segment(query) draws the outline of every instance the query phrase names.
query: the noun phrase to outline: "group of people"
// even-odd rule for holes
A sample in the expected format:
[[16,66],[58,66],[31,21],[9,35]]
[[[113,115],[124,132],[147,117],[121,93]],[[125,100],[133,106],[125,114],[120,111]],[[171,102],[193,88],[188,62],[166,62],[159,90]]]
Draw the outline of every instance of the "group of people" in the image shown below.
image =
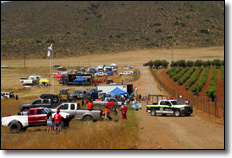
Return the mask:
[[56,130],[56,134],[58,134],[60,132],[61,128],[61,124],[62,116],[58,113],[60,113],[60,110],[57,110],[56,114],[55,114],[53,119],[52,114],[51,112],[48,113],[46,118],[47,122],[47,133],[50,134],[52,130],[53,122],[54,119],[54,129]]
[[145,94],[142,96],[141,94],[137,94],[136,99],[137,102],[138,100],[141,104],[141,101],[145,101],[150,100],[150,93],[148,96]]

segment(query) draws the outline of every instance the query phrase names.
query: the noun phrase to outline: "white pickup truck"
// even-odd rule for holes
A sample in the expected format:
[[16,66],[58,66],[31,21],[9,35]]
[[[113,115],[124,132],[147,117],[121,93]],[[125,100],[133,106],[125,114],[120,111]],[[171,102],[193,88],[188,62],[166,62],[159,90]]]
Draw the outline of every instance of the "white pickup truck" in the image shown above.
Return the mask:
[[[52,113],[52,117],[54,118],[55,112],[52,111],[48,108],[30,108],[28,112],[22,112],[17,115],[2,117],[2,118],[1,122],[3,126],[10,126],[10,132],[14,133],[18,133],[23,130],[24,131],[28,128],[26,127],[41,126],[46,126],[47,124],[46,119],[48,111]],[[62,128],[66,126],[67,127],[69,126],[69,122],[72,118],[73,117],[69,114],[64,112],[60,112],[61,117],[62,115],[62,120],[61,124]]]
[[95,120],[93,121],[100,120],[102,117],[102,110],[95,109],[91,110],[82,109],[80,108],[80,104],[76,103],[62,103],[62,104],[53,109],[50,109],[55,112],[58,108],[59,109],[61,113],[62,112],[68,113],[73,116],[74,116],[75,119],[78,119],[84,121],[90,121]]
[[182,115],[183,113],[186,116],[190,116],[191,113],[192,115],[193,110],[192,106],[188,105],[185,105],[181,102],[177,100],[161,100],[157,103],[152,103],[151,105],[147,105],[147,112],[151,113],[152,116],[154,116],[158,114],[166,115],[167,114],[173,114],[177,117]]
[[134,71],[125,71],[121,73],[119,73],[120,76],[125,75],[129,75],[134,74]]

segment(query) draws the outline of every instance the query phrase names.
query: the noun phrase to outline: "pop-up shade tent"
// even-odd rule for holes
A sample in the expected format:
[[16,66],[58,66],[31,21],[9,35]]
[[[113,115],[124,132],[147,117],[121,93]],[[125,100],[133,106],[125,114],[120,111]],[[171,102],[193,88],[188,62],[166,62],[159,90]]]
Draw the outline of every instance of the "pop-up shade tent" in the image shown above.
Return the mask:
[[124,95],[129,93],[125,91],[124,91],[117,87],[112,91],[110,92],[111,96],[118,95]]
[[96,72],[95,75],[100,75],[102,73],[100,72]]
[[113,71],[108,71],[107,74],[113,74]]
[[43,78],[38,82],[43,83],[48,83],[50,81],[48,79],[44,78]]
[[81,77],[79,77],[76,79],[72,81],[77,82],[83,82],[87,80]]
[[62,78],[64,76],[60,74],[57,74],[52,77],[54,78]]

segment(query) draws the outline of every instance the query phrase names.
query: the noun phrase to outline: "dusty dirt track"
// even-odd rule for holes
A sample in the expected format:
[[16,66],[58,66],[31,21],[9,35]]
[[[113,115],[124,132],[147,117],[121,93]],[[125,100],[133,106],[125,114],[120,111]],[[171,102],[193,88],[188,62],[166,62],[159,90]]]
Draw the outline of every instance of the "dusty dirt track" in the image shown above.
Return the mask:
[[[140,128],[139,137],[139,142],[136,146],[140,149],[224,149],[224,125],[218,124],[214,122],[214,120],[208,118],[199,112],[195,112],[189,117],[184,117],[162,116],[152,116],[146,112],[146,106],[145,102],[142,102],[142,110],[137,111],[137,115],[140,121],[139,130]],[[157,87],[152,75],[148,67],[138,66],[142,74],[140,79],[134,83],[138,88],[138,93],[145,94],[162,94]]]

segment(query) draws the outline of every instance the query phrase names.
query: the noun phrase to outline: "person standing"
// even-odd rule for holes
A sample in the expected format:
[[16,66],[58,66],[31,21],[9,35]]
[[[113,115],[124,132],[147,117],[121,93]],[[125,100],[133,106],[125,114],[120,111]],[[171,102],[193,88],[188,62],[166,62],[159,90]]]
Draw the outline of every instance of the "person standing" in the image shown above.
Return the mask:
[[106,114],[108,119],[111,121],[113,120],[111,116],[110,115],[110,111],[107,105],[105,109],[105,114]]
[[126,119],[127,121],[127,114],[126,116],[127,111],[127,107],[123,102],[122,105],[120,109],[122,113],[122,119],[125,120]]
[[85,101],[85,109],[87,109],[87,105],[89,101],[87,98]]
[[113,112],[114,102],[114,100],[112,100],[110,104],[110,112]]
[[140,93],[139,95],[139,101],[141,104],[141,102],[142,97]]
[[19,99],[17,94],[16,96],[16,100],[18,100]]
[[62,116],[59,114],[60,110],[57,110],[57,112],[54,116],[54,120],[56,133],[57,134],[60,132],[61,128],[61,122]]
[[87,104],[87,110],[92,110],[93,109],[93,105],[92,101],[88,101],[90,102]]
[[172,95],[170,95],[169,100],[173,100],[174,98],[173,99]]
[[52,130],[52,124],[53,126],[52,118],[52,114],[53,113],[49,112],[48,111],[46,119],[47,121],[47,134],[51,134],[50,133]]

